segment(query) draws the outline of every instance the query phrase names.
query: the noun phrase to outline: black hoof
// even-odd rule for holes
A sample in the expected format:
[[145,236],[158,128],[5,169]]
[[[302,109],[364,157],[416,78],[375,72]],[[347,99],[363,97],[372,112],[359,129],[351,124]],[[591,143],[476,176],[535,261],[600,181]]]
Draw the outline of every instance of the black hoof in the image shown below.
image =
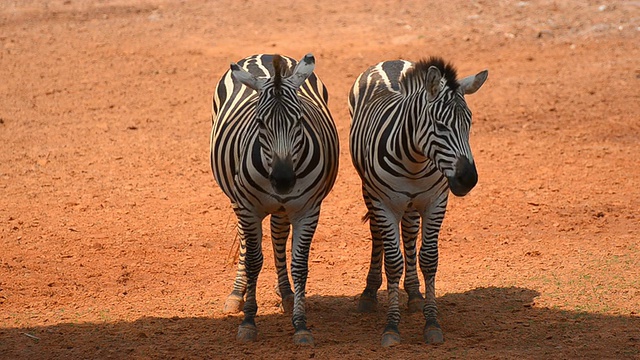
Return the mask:
[[425,343],[430,344],[441,344],[444,342],[444,338],[442,330],[440,326],[437,322],[433,321],[434,322],[428,321],[425,327],[423,332],[423,336]]
[[372,313],[376,311],[377,309],[377,302],[378,304],[377,298],[368,296],[364,294],[360,297],[359,301],[357,311],[361,313]]
[[312,335],[310,331],[308,330],[299,330],[294,333],[293,340],[294,340],[294,344],[298,345],[314,347],[314,340]]
[[238,329],[238,331],[236,339],[240,342],[246,343],[249,342],[253,342],[257,340],[258,331],[257,330],[256,326],[247,324],[241,324]]
[[398,333],[394,331],[387,331],[383,333],[381,343],[382,347],[390,347],[398,345],[401,341],[399,333]]
[[243,310],[244,302],[244,298],[235,294],[231,293],[227,298],[224,304],[223,311],[224,314],[235,314],[240,312]]

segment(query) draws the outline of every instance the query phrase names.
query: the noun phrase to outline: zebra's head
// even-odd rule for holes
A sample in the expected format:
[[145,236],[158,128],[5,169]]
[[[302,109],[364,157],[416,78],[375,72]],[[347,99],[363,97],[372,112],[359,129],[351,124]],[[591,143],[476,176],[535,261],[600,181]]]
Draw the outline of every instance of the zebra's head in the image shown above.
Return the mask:
[[240,82],[258,92],[258,100],[255,111],[255,119],[258,125],[259,133],[258,139],[266,161],[269,173],[269,179],[275,192],[282,195],[290,193],[295,185],[296,181],[295,169],[298,159],[298,155],[301,150],[303,137],[302,108],[297,92],[300,87],[313,72],[315,65],[315,60],[312,54],[307,54],[295,67],[292,71],[280,55],[273,55],[273,64],[274,76],[267,78],[260,78],[243,69],[236,64],[231,64],[232,75]]
[[456,77],[456,70],[449,64],[445,63],[439,58],[433,58],[424,64],[429,66],[426,72],[427,115],[430,120],[430,138],[426,154],[435,163],[437,168],[445,175],[448,180],[450,191],[457,196],[464,196],[477,184],[478,176],[469,142],[469,138],[472,115],[463,96],[475,93],[484,83],[488,75],[487,69],[475,75],[466,77],[458,81]]

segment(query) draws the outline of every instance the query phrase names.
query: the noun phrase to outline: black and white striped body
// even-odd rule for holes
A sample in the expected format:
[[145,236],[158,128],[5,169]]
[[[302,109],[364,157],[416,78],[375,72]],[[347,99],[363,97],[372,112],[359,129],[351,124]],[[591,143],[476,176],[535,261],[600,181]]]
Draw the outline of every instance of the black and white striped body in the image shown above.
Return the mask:
[[[398,326],[400,315],[398,300],[399,282],[406,266],[405,289],[409,295],[409,309],[421,307],[426,320],[424,336],[427,342],[442,342],[443,336],[436,319],[437,311],[435,300],[435,277],[438,261],[438,235],[445,213],[449,191],[462,197],[476,185],[477,175],[469,144],[471,114],[463,96],[477,91],[486,79],[487,71],[457,81],[455,69],[437,57],[415,63],[400,60],[383,62],[368,69],[357,78],[348,98],[351,116],[350,146],[352,161],[362,181],[362,188],[373,240],[371,261],[366,287],[361,297],[359,311],[370,311],[375,308],[377,291],[382,282],[382,265],[383,259],[389,295],[389,307],[386,326],[382,342],[385,347],[399,343]],[[416,267],[416,239],[421,229],[422,237],[417,259],[426,282],[426,298],[423,303]],[[400,247],[401,232],[405,251],[404,258]]]
[[277,55],[254,55],[241,60],[223,75],[216,88],[213,103],[213,125],[211,137],[211,164],[216,181],[230,199],[238,220],[238,232],[241,245],[238,272],[231,297],[243,297],[246,288],[246,299],[243,310],[245,317],[238,334],[238,340],[254,340],[256,333],[254,320],[257,310],[255,295],[256,283],[263,261],[261,243],[262,237],[261,222],[267,215],[271,215],[271,231],[281,296],[285,299],[292,295],[286,267],[286,241],[292,228],[292,247],[291,274],[294,285],[292,321],[296,330],[296,341],[300,343],[313,342],[307,329],[304,303],[309,247],[317,225],[321,203],[334,185],[338,167],[338,139],[335,126],[327,106],[328,94],[323,84],[313,72],[315,61],[312,55],[307,55],[298,63],[293,59]]

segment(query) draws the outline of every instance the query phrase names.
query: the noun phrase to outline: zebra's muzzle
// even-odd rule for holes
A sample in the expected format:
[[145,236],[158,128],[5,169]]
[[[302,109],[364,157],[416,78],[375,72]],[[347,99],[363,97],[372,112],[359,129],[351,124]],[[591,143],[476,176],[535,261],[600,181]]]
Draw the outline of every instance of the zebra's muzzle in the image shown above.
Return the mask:
[[296,183],[296,175],[293,168],[293,162],[290,157],[283,159],[276,157],[273,162],[271,172],[269,176],[269,179],[275,192],[281,195],[285,195],[291,192]]
[[457,196],[464,196],[474,188],[478,180],[478,176],[475,164],[471,162],[465,157],[461,157],[456,161],[455,172],[454,176],[448,177],[449,187],[452,193]]

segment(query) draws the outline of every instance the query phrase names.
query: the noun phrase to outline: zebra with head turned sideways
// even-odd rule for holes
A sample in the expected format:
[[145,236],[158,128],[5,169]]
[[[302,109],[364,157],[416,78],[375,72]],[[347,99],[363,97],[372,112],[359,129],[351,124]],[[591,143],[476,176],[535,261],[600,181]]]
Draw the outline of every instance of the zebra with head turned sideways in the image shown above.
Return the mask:
[[[465,196],[477,184],[477,174],[469,143],[469,136],[472,116],[463,96],[477,91],[487,79],[487,71],[458,80],[456,70],[442,59],[433,57],[416,63],[400,60],[382,62],[368,69],[357,78],[349,94],[349,107],[351,116],[350,147],[352,161],[362,181],[363,196],[368,210],[365,219],[369,220],[372,237],[372,252],[366,287],[361,296],[358,307],[360,311],[372,311],[377,303],[377,292],[382,282],[382,265],[383,259],[389,298],[387,320],[382,339],[382,346],[391,346],[400,343],[398,328],[400,317],[398,300],[399,282],[405,267],[406,271],[404,286],[409,295],[410,310],[420,307],[426,320],[423,336],[427,343],[441,343],[444,339],[438,320],[435,293],[435,278],[438,262],[438,234],[445,214],[449,190],[456,196]],[[426,285],[425,298],[422,297],[416,267],[416,240],[419,230],[423,233],[418,260]],[[400,247],[401,231],[405,250],[404,260]]]
[[[295,329],[294,342],[298,344],[313,344],[313,338],[306,326],[305,295],[310,244],[316,229],[322,201],[333,187],[337,175],[339,146],[336,128],[327,106],[328,94],[323,84],[314,72],[315,58],[309,53],[298,62],[286,56],[261,54],[247,57],[232,65],[217,84],[213,101],[213,124],[211,136],[211,164],[214,176],[223,191],[229,198],[238,220],[238,233],[240,241],[240,256],[234,290],[227,300],[225,308],[243,305],[244,319],[239,327],[237,337],[238,341],[254,341],[257,337],[255,318],[257,312],[256,283],[263,264],[262,245],[262,220],[270,214],[271,232],[278,278],[278,290],[284,300],[293,298],[292,321]],[[286,242],[292,229],[291,273],[294,289],[292,293],[287,271],[286,258]]]

